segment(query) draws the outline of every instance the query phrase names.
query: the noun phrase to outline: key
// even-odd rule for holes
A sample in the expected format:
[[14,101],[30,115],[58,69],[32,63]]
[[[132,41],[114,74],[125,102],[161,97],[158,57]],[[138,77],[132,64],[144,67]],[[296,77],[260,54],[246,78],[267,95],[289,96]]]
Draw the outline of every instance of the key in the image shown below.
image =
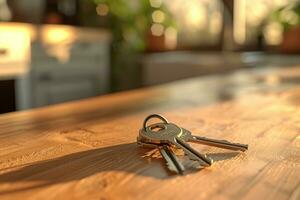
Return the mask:
[[220,140],[207,138],[194,135],[189,131],[183,128],[182,129],[184,133],[183,133],[181,138],[186,142],[192,142],[207,145],[216,147],[226,149],[234,150],[245,151],[248,149],[248,145],[244,144],[236,143],[232,143],[226,140]]
[[197,151],[184,141],[181,137],[183,135],[183,131],[181,128],[174,124],[170,123],[164,123],[166,122],[162,123],[156,123],[151,125],[147,127],[144,126],[140,131],[139,134],[140,139],[144,141],[145,142],[156,144],[161,144],[168,143],[168,144],[176,146],[177,148],[181,148],[190,159],[199,161],[201,163],[205,166],[209,166],[211,165],[213,161],[205,155],[202,154]]
[[[167,119],[160,115],[154,114],[149,116],[144,120],[143,127],[139,132],[138,142],[141,146],[153,148],[156,146],[160,148],[165,145],[168,147],[173,146],[184,151],[184,152],[190,159],[198,161],[205,166],[210,166],[214,161],[205,155],[200,153],[190,146],[187,142],[193,142],[227,149],[245,151],[248,149],[248,145],[236,143],[232,143],[228,141],[224,140],[219,140],[203,137],[192,135],[191,132],[172,123],[169,123]],[[157,123],[147,126],[147,122],[153,118],[157,118],[161,120],[161,123]],[[167,162],[170,160],[170,156],[165,158]],[[168,154],[166,152],[161,154]]]
[[166,143],[158,143],[160,144],[156,143],[151,143],[151,141],[147,141],[142,139],[139,137],[137,137],[137,142],[138,146],[145,148],[149,148],[151,149],[158,148],[164,145],[169,145]]
[[175,138],[175,146],[179,148],[183,149],[183,150],[188,157],[192,160],[196,160],[200,162],[203,165],[207,167],[212,165],[213,161],[211,158],[209,158],[204,154],[199,153],[198,151],[193,148],[183,140],[182,140],[179,138]]
[[154,144],[149,142],[145,142],[139,137],[137,137],[137,142],[138,146],[145,148],[147,148],[154,149],[159,147],[161,145],[159,144]]
[[166,162],[166,164],[169,170],[177,173],[182,175],[185,169],[184,167],[176,155],[169,146],[170,145],[164,144],[156,144],[144,142],[138,137],[137,140],[138,145],[145,148],[159,148],[157,149],[161,152],[160,153]]
[[177,156],[175,154],[170,148],[168,145],[162,145],[159,149],[162,156],[165,159],[166,163],[167,166],[169,170],[177,173],[182,175],[183,174],[185,169],[181,162],[179,161]]

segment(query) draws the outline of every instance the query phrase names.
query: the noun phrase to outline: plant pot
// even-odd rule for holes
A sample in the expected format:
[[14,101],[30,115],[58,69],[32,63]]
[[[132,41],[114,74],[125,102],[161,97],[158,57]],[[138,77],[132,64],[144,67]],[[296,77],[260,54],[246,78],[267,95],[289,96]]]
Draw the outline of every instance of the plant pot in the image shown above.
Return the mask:
[[291,53],[295,54],[296,53],[300,53],[300,27],[294,27],[296,28],[292,28],[284,33],[283,38],[282,44],[281,44],[280,48],[282,53]]
[[146,51],[149,52],[159,52],[164,51],[166,50],[165,41],[165,37],[164,35],[160,36],[155,36],[151,34],[151,32],[150,31],[147,35],[146,40]]

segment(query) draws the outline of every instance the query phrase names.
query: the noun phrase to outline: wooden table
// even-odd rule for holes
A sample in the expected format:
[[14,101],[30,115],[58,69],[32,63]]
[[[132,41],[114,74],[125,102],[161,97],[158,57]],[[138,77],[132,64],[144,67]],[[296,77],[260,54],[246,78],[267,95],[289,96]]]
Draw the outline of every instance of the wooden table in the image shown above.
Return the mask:
[[[116,199],[266,199],[279,199],[300,200],[300,88],[293,83],[298,75],[293,71],[285,73],[291,82],[277,75],[254,75],[248,72],[224,76],[187,80],[157,87],[109,95],[86,100],[22,112],[0,115],[0,199],[99,199],[103,200]],[[149,113],[161,113],[171,121],[177,123],[190,130],[195,134],[249,144],[249,150],[244,153],[235,152],[201,145],[192,145],[215,160],[213,166],[203,169],[189,168],[184,176],[176,175],[167,172],[163,159],[159,158],[142,157],[150,150],[138,148],[135,141],[143,120]]]

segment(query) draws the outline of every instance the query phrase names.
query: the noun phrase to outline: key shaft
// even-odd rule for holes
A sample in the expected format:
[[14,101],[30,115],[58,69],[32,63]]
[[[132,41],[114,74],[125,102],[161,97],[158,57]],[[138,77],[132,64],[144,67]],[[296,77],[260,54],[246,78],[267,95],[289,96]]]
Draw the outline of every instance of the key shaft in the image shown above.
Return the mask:
[[183,140],[179,138],[175,138],[175,145],[180,148],[184,150],[184,151],[191,159],[195,159],[203,164],[205,165],[203,166],[211,166],[213,162],[213,160],[209,158],[205,155],[202,154],[197,151],[184,141]]
[[[232,143],[226,140],[220,140],[203,137],[198,136],[194,135],[189,131],[172,123],[170,123],[163,117],[159,115],[154,114],[147,117],[144,122],[142,129],[140,129],[138,138],[137,139],[138,144],[143,147],[158,148],[161,154],[167,163],[169,167],[169,169],[173,168],[175,172],[182,174],[184,170],[183,166],[173,151],[172,152],[171,146],[183,150],[184,152],[190,159],[195,160],[202,164],[204,167],[211,166],[214,161],[208,157],[204,154],[202,154],[192,147],[188,142],[192,142],[207,145],[225,149],[244,151],[248,150],[248,145],[236,143]],[[147,127],[147,122],[153,118],[159,118],[162,122],[152,124]]]
[[168,145],[162,145],[159,149],[162,156],[165,160],[167,165],[170,170],[175,170],[175,172],[182,175],[183,174],[185,169],[181,162],[180,162],[178,158],[175,154],[169,147]]
[[222,140],[212,139],[204,137],[196,136],[192,135],[190,139],[190,142],[192,142],[207,145],[216,147],[221,148],[227,149],[234,150],[246,151],[248,149],[248,145],[236,143],[233,143],[226,140]]

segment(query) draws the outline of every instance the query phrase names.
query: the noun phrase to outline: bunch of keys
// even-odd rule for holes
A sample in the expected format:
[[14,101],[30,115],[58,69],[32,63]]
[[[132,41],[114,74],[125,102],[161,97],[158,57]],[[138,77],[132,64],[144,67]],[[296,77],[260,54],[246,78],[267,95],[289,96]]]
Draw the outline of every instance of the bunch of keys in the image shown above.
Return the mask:
[[[248,149],[248,145],[236,143],[232,143],[228,141],[224,140],[219,140],[202,137],[194,135],[189,131],[172,123],[169,123],[167,119],[160,115],[156,114],[152,114],[145,118],[143,125],[139,132],[139,136],[137,138],[137,142],[139,146],[149,148],[155,148],[159,149],[160,153],[165,160],[169,168],[175,169],[174,171],[179,174],[184,174],[185,168],[179,160],[172,148],[182,149],[184,153],[188,156],[190,160],[194,160],[199,162],[201,166],[205,167],[212,166],[213,160],[204,154],[202,154],[190,146],[187,142],[192,142],[211,146],[238,151],[245,151]],[[152,124],[147,127],[147,122],[153,118],[159,118],[162,122]]]

